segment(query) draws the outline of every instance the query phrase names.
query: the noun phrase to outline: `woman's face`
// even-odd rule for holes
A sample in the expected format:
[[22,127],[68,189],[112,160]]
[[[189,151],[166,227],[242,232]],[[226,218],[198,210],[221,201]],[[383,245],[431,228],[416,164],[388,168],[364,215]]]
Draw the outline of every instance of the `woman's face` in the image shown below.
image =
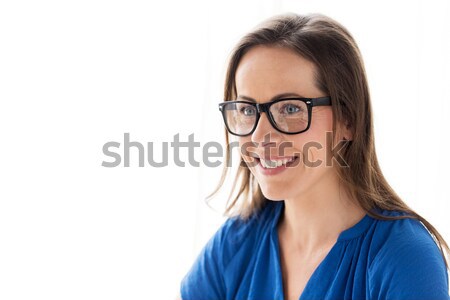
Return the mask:
[[[331,132],[333,119],[331,106],[319,106],[313,108],[310,128],[305,132],[299,134],[291,135],[280,133],[270,124],[266,113],[262,113],[255,130],[250,136],[238,137],[242,157],[257,180],[265,197],[272,200],[282,200],[296,197],[315,190],[320,191],[331,176],[336,175],[334,169],[327,165],[326,151],[330,152],[329,146],[327,150],[326,132]],[[263,46],[257,46],[250,49],[240,61],[236,74],[236,80],[237,100],[247,100],[252,97],[258,104],[268,102],[276,96],[283,94],[283,97],[300,97],[313,98],[327,96],[315,86],[314,75],[315,68],[314,64],[287,48]],[[293,162],[274,169],[264,168],[261,163],[261,158],[267,158],[273,160],[282,158],[290,159],[297,157]]]

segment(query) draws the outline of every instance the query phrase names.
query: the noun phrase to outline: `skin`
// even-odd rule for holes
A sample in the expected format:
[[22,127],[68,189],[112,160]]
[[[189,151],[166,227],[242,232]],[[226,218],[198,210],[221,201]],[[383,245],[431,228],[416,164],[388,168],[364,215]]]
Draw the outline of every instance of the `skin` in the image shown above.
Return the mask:
[[[333,246],[341,232],[351,227],[364,217],[365,212],[345,191],[336,174],[336,165],[325,166],[326,152],[331,150],[326,145],[326,132],[332,132],[333,116],[331,106],[313,107],[311,126],[309,130],[301,134],[289,135],[278,132],[269,122],[266,114],[262,113],[256,129],[252,135],[237,138],[241,146],[249,142],[257,143],[257,147],[249,148],[252,153],[248,155],[241,154],[258,182],[265,197],[272,200],[285,200],[285,210],[277,227],[279,239],[283,285],[286,300],[299,299],[311,275]],[[268,102],[276,95],[284,93],[293,93],[305,97],[317,97],[328,96],[316,87],[314,77],[315,65],[289,49],[271,46],[256,46],[249,50],[241,60],[236,73],[236,87],[238,98],[249,97],[260,103]],[[268,176],[261,173],[260,166],[254,166],[254,154],[261,156],[292,156],[299,153],[302,158],[307,155],[310,161],[323,160],[319,167],[307,167],[301,160],[295,167],[289,168],[274,176]],[[303,153],[304,144],[313,141],[323,145],[323,149],[311,148]],[[350,132],[339,125],[339,134],[351,140]],[[290,142],[290,147],[286,147],[282,155],[280,155],[280,144]]]

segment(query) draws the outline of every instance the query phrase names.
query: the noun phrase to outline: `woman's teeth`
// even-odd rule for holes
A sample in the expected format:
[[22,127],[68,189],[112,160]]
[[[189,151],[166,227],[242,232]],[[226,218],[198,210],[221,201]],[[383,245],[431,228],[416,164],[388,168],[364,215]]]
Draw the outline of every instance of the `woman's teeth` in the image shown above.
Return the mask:
[[262,158],[260,158],[261,164],[264,168],[276,168],[286,164],[293,161],[295,158],[296,157],[292,157],[290,158],[283,159],[281,160],[266,160]]

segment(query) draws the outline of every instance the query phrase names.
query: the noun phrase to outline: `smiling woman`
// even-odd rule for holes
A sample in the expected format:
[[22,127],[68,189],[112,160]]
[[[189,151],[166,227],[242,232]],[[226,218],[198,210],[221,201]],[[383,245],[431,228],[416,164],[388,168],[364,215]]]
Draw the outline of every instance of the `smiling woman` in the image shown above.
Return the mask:
[[[181,283],[182,300],[250,299],[448,299],[448,277],[444,253],[449,251],[447,244],[435,228],[400,199],[386,181],[379,167],[374,145],[370,96],[362,59],[355,41],[343,26],[326,16],[315,14],[301,16],[290,14],[272,18],[244,37],[236,47],[230,60],[225,85],[225,102],[219,104],[226,128],[227,143],[229,134],[237,136],[241,148],[254,144],[253,151],[241,151],[241,162],[235,183],[238,195],[230,200],[227,211],[231,216],[208,242]],[[332,146],[345,141],[340,153],[345,163],[309,165],[307,161],[324,162],[334,155]],[[221,182],[213,195],[223,184],[227,171],[225,166]],[[317,147],[304,147],[312,142]],[[332,133],[331,146],[328,136]]]

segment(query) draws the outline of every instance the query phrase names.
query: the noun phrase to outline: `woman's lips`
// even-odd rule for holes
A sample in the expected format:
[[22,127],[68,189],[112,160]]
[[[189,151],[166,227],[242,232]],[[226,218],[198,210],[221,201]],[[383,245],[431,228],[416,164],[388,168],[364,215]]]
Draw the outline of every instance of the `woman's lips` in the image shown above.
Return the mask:
[[297,164],[299,157],[295,156],[291,157],[284,157],[287,158],[294,158],[293,160],[282,165],[274,168],[265,168],[262,164],[260,158],[256,158],[257,163],[258,163],[256,167],[257,170],[264,175],[273,176],[271,175],[276,175]]

